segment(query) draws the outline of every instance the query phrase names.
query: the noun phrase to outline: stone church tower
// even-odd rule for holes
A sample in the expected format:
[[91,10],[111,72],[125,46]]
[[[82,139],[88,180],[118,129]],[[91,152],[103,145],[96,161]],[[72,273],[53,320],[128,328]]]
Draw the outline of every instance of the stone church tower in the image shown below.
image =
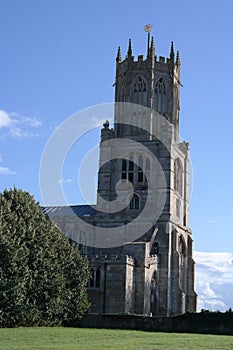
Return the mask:
[[[89,313],[132,313],[159,316],[170,316],[196,310],[196,294],[194,290],[194,264],[192,256],[192,235],[189,225],[189,143],[179,141],[180,81],[180,61],[179,52],[175,54],[172,42],[168,58],[158,57],[155,51],[154,40],[148,37],[148,50],[146,59],[141,55],[134,59],[130,40],[126,57],[123,59],[119,47],[116,60],[114,127],[110,128],[107,120],[101,132],[99,164],[97,206],[72,206],[73,215],[67,215],[66,207],[44,207],[45,213],[54,219],[63,232],[70,238],[89,259],[92,277],[88,287],[88,292],[91,304]],[[75,214],[93,227],[92,239],[85,239],[85,225],[81,227],[75,224]],[[103,240],[104,244],[92,244],[103,227],[107,233]]]

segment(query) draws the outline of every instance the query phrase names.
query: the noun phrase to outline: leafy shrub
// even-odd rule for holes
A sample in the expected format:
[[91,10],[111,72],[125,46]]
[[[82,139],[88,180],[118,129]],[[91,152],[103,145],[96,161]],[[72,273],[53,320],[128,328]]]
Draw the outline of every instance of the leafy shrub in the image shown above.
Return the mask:
[[71,318],[80,318],[88,308],[86,288],[89,276],[88,264],[87,260],[82,258],[76,247],[70,244],[68,240],[52,221],[44,216],[39,205],[29,193],[15,189],[7,190],[0,194],[0,326],[33,325],[43,325],[60,324],[63,320]]

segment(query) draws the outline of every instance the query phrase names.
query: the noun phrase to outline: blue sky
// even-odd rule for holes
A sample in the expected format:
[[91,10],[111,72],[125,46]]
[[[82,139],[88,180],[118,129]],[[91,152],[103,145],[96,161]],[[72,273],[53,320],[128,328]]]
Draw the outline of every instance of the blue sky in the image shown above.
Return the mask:
[[[233,166],[232,157],[232,133],[233,67],[232,63],[233,49],[232,41],[233,25],[232,17],[233,5],[232,0],[214,1],[206,0],[191,2],[183,0],[161,2],[152,0],[144,2],[136,0],[122,1],[109,1],[43,0],[39,1],[23,0],[1,0],[0,6],[0,191],[15,185],[29,191],[41,202],[39,183],[39,174],[40,162],[43,150],[53,130],[68,117],[84,108],[113,101],[115,91],[112,87],[115,77],[115,59],[118,45],[121,45],[123,57],[127,49],[128,38],[132,39],[133,52],[135,56],[146,53],[146,35],[143,29],[145,24],[152,23],[157,55],[168,56],[171,41],[174,41],[175,49],[180,51],[181,61],[181,81],[183,85],[181,92],[181,137],[190,142],[193,174],[193,185],[191,207],[191,225],[195,242],[194,250],[208,253],[219,252],[233,253],[233,228],[229,223],[232,213],[232,198],[233,192],[231,184]],[[64,169],[63,186],[70,203],[79,204],[82,200],[77,189],[77,171],[82,151],[86,144],[98,144],[100,133],[95,131],[87,140],[73,149],[72,165]],[[228,272],[232,273],[231,263]]]

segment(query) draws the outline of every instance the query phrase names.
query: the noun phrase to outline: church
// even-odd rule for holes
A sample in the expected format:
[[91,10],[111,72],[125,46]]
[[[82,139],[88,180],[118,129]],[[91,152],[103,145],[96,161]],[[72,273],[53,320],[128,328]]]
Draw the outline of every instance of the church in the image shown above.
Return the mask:
[[190,176],[189,143],[179,140],[180,89],[182,85],[180,81],[180,59],[179,52],[175,53],[172,41],[168,58],[156,55],[154,38],[150,36],[150,28],[148,32],[147,55],[134,58],[130,39],[124,60],[119,46],[116,61],[114,116],[114,123],[111,129],[108,119],[103,125],[100,138],[97,201],[96,205],[84,205],[48,207],[43,208],[44,213],[50,217],[70,240],[75,243],[83,256],[87,256],[90,265],[91,277],[88,286],[88,294],[90,303],[89,314],[134,314],[160,316],[172,316],[196,310],[196,294],[194,288],[195,265],[192,255],[192,233],[189,227],[189,208]]

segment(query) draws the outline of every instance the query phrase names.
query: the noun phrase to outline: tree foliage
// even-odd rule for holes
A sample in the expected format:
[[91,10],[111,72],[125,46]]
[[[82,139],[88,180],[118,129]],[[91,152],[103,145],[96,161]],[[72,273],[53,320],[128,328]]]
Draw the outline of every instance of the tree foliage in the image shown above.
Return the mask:
[[80,256],[78,249],[70,244],[68,240],[52,221],[44,216],[39,205],[29,193],[14,188],[0,193],[0,326],[58,324],[65,320],[81,317],[88,307],[86,288],[89,276],[88,262]]

